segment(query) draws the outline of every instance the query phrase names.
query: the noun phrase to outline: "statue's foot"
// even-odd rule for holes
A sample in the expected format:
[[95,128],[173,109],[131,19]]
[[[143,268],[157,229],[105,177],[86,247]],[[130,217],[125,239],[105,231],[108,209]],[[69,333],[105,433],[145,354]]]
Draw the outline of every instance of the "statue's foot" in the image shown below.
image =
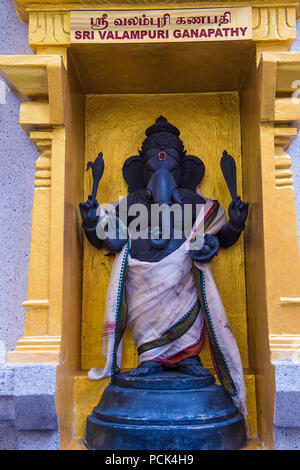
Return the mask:
[[163,365],[159,362],[149,360],[151,361],[145,361],[138,365],[138,367],[129,372],[129,375],[135,377],[140,377],[152,375],[163,371]]
[[200,359],[198,356],[194,356],[183,360],[180,362],[175,365],[177,365],[177,369],[178,371],[188,375],[200,377],[208,377],[211,375],[209,371],[205,368],[204,368]]

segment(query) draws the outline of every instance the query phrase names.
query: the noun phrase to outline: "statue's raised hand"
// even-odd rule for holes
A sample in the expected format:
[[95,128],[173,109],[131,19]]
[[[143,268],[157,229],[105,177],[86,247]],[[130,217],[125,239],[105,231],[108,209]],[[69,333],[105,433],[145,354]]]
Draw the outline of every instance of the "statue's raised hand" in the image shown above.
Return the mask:
[[96,199],[95,200],[92,196],[88,196],[88,200],[86,202],[82,203],[79,204],[80,211],[82,219],[83,222],[85,226],[91,228],[96,226],[100,217],[97,214],[97,209],[99,205]]
[[207,263],[208,263],[218,254],[219,248],[219,242],[217,238],[209,234],[205,234],[204,238],[204,242],[202,248],[198,250],[192,249],[189,251],[191,258],[198,262],[202,264]]
[[93,181],[93,185],[91,197],[91,200],[95,200],[96,198],[99,183],[101,178],[102,178],[104,170],[104,164],[103,155],[100,151],[97,157],[94,162],[90,161],[87,164],[86,172],[87,171],[88,171],[90,167],[92,170]]
[[235,229],[240,230],[244,229],[245,223],[246,220],[248,215],[249,205],[248,203],[244,203],[241,199],[240,196],[236,196],[232,201],[229,206],[228,211],[230,222]]
[[96,226],[99,218],[96,213],[99,205],[96,199],[97,191],[100,179],[102,178],[104,170],[104,166],[103,155],[100,151],[98,155],[94,162],[89,161],[87,165],[86,171],[92,168],[93,183],[92,194],[88,198],[87,202],[79,204],[81,216],[84,223],[86,227],[91,228]]

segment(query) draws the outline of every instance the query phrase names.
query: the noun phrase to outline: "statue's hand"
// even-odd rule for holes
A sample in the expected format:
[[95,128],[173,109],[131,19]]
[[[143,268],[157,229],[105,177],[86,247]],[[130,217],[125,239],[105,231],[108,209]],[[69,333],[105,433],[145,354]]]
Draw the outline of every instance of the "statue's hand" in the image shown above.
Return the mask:
[[190,250],[190,256],[196,261],[202,264],[207,263],[208,263],[218,254],[219,248],[219,242],[217,238],[209,234],[205,234],[203,247],[199,250]]
[[241,200],[240,196],[238,196],[234,199],[233,199],[229,206],[228,211],[229,218],[231,223],[235,229],[239,230],[243,230],[245,225],[245,222],[247,218],[248,214],[249,204],[245,203]]
[[96,215],[97,209],[99,205],[96,199],[92,199],[91,195],[86,202],[82,203],[79,204],[80,211],[83,222],[86,226],[91,228],[96,226],[99,219],[99,215]]

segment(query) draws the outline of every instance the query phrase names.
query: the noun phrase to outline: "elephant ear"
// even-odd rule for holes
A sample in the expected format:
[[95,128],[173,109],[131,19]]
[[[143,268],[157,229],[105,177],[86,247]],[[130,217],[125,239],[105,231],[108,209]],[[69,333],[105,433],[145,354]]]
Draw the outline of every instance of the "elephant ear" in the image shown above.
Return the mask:
[[202,160],[195,156],[191,155],[188,155],[183,158],[182,165],[182,169],[181,186],[186,189],[196,191],[197,186],[199,185],[203,178],[205,173],[205,166]]
[[123,165],[122,172],[123,172],[123,176],[128,185],[128,193],[132,192],[145,188],[144,175],[144,162],[142,156],[132,156],[127,159]]

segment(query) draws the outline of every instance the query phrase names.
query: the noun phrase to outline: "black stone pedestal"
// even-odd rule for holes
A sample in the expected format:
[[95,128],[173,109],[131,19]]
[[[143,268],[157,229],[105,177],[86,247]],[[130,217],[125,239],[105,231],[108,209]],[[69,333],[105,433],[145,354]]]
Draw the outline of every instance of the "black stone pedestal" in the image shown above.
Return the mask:
[[247,444],[246,428],[244,419],[233,404],[229,395],[221,386],[216,385],[213,377],[194,377],[175,372],[164,372],[146,377],[132,377],[126,373],[121,373],[113,377],[110,384],[105,390],[99,403],[87,419],[85,437],[85,446],[90,449],[101,450],[219,450],[240,449]]

